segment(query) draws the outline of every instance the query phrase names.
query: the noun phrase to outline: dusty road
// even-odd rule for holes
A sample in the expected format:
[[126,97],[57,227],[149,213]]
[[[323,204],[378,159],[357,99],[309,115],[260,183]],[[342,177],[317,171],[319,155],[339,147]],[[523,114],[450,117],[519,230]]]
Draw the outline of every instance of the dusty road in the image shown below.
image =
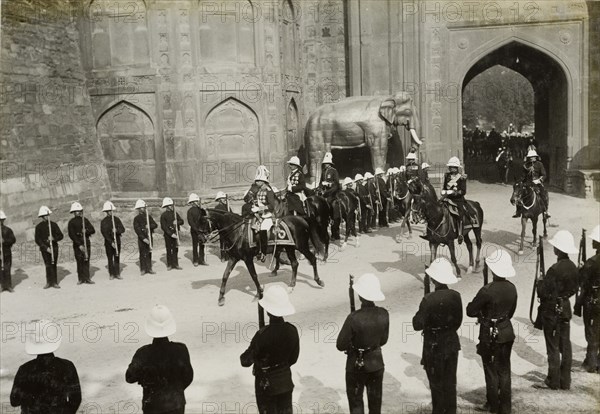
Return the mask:
[[[151,307],[157,303],[168,305],[177,320],[178,330],[171,340],[187,343],[195,372],[194,381],[186,392],[188,413],[256,413],[252,371],[240,366],[239,359],[257,328],[255,290],[244,266],[238,265],[229,281],[225,307],[217,307],[217,299],[224,265],[213,254],[208,257],[209,267],[192,267],[189,243],[180,251],[181,271],[166,271],[162,238],[157,238],[155,260],[156,275],[140,276],[136,263],[137,252],[123,251],[123,280],[108,280],[105,260],[100,254],[100,238],[97,234],[92,240],[98,252],[92,259],[95,285],[76,285],[75,265],[70,249],[63,248],[64,256],[59,267],[62,290],[42,289],[45,282],[43,265],[34,249],[21,249],[13,267],[16,283],[15,294],[2,293],[0,318],[2,323],[0,397],[3,413],[17,412],[8,402],[14,376],[19,365],[31,358],[24,351],[22,323],[42,318],[54,318],[63,328],[63,343],[56,355],[72,360],[77,367],[82,385],[83,401],[80,411],[84,413],[141,413],[141,387],[125,383],[124,374],[136,348],[151,341],[144,331],[144,320]],[[344,413],[348,411],[344,381],[345,355],[335,349],[335,339],[349,310],[348,297],[348,274],[374,272],[379,275],[387,299],[383,304],[391,314],[391,330],[389,342],[383,349],[386,371],[384,379],[384,413],[430,412],[430,396],[425,373],[420,364],[421,336],[412,330],[411,321],[423,294],[422,275],[429,254],[426,243],[417,236],[423,230],[421,225],[400,243],[394,241],[399,225],[362,237],[358,248],[351,242],[344,251],[332,245],[329,261],[319,268],[326,287],[321,289],[313,282],[311,269],[306,261],[301,261],[298,284],[291,298],[298,312],[288,319],[298,326],[302,336],[299,362],[293,367],[295,413]],[[529,324],[528,311],[535,266],[535,253],[528,244],[524,256],[516,256],[520,220],[510,219],[514,208],[508,203],[511,187],[469,182],[469,198],[479,201],[485,212],[483,253],[498,244],[513,252],[518,275],[514,280],[519,292],[519,302],[514,324],[518,337],[512,353],[513,389],[513,413],[597,413],[600,402],[600,377],[579,370],[585,351],[582,319],[576,317],[572,322],[573,378],[571,391],[539,391],[531,387],[533,383],[543,381],[547,366],[543,336]],[[474,320],[465,316],[460,333],[462,349],[458,365],[458,412],[471,412],[486,399],[481,361],[475,349],[478,330]],[[551,225],[548,229],[550,238],[560,225],[579,237],[582,227],[590,229],[599,222],[599,203],[551,193]],[[455,288],[462,294],[464,308],[482,285],[481,270],[464,277]],[[277,277],[270,277],[268,268],[259,266],[261,284],[288,283],[291,269],[285,265]],[[469,261],[465,245],[458,248],[459,262],[464,272]],[[545,248],[547,267],[554,262],[551,246]],[[131,236],[132,231],[127,213],[122,216]],[[594,254],[588,241],[588,255]]]

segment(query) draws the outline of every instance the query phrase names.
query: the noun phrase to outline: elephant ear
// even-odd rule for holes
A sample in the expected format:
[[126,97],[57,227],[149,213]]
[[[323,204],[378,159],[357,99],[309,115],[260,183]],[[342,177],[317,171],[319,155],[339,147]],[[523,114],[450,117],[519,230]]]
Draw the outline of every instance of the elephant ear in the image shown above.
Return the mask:
[[396,106],[394,99],[387,99],[382,102],[382,103],[380,107],[379,114],[391,125],[393,125],[395,121],[395,104]]

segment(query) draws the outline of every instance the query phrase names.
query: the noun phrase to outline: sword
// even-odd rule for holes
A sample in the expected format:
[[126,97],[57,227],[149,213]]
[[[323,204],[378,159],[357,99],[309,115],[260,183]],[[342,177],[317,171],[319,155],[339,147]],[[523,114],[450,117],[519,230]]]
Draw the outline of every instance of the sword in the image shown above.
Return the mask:
[[49,241],[51,253],[51,265],[54,265],[54,258],[53,239],[52,235],[51,222],[48,214],[48,220],[49,237]]

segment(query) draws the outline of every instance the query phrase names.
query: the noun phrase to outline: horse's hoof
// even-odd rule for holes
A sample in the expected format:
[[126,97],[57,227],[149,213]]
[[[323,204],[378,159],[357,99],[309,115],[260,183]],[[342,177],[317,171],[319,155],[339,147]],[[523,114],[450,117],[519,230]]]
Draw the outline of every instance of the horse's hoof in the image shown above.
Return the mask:
[[220,297],[222,298],[219,298],[218,302],[218,306],[224,306],[225,302],[225,301],[224,297]]
[[470,265],[467,269],[466,273],[469,274],[471,274],[473,271],[473,267],[471,266]]
[[523,250],[519,250],[518,253],[518,255],[523,255],[524,253],[524,251]]
[[320,279],[319,279],[315,281],[317,282],[316,283],[321,287],[325,287],[325,283]]
[[277,270],[273,270],[272,272],[271,270],[271,274],[270,272],[271,277],[276,277],[278,273]]
[[292,294],[294,290],[295,286],[289,286],[287,290],[288,294]]

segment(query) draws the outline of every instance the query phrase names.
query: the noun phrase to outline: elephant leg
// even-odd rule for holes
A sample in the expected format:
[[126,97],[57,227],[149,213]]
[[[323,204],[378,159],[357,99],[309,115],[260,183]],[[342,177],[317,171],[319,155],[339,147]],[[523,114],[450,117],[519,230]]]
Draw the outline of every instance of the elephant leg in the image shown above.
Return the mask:
[[385,169],[387,157],[388,134],[385,130],[378,134],[373,134],[367,137],[367,142],[370,146],[371,153],[372,165],[373,169],[380,168]]

